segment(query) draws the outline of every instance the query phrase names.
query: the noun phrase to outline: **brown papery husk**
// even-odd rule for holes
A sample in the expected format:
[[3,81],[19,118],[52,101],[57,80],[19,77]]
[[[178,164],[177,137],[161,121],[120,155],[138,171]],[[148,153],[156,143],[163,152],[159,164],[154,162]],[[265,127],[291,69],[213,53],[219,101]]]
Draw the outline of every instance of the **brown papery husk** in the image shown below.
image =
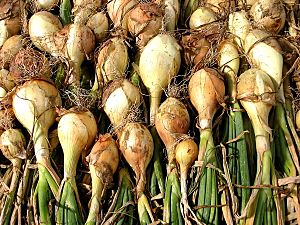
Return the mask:
[[0,137],[0,150],[1,148],[3,154],[7,159],[12,160],[17,158],[21,159],[25,159],[26,153],[25,149],[26,141],[24,136],[20,130],[18,129],[12,129],[12,128],[3,132]]
[[140,3],[135,6],[135,8],[130,11],[128,18],[128,29],[132,36],[136,37],[136,43],[139,49],[141,49],[146,45],[149,40],[159,33],[162,27],[163,15],[163,11],[159,5],[155,3],[150,2],[148,3]]
[[98,139],[94,145],[90,153],[87,157],[87,162],[95,167],[97,177],[107,186],[111,185],[111,184],[113,180],[113,175],[116,171],[118,167],[119,161],[119,151],[117,145],[115,141],[112,137],[111,134],[103,134],[105,135],[100,135]]
[[74,5],[72,9],[72,12],[74,16],[74,23],[79,24],[85,25],[90,17],[95,14],[96,14],[97,10],[101,7],[101,1],[89,0],[74,0],[73,3]]
[[146,181],[146,170],[149,163],[153,155],[154,147],[153,139],[147,127],[139,123],[127,123],[123,129],[119,139],[119,147],[124,157],[134,171],[136,175],[137,187],[136,185],[137,199],[142,195],[145,189]]
[[217,110],[224,101],[225,93],[225,89],[224,80],[221,76],[216,70],[209,68],[204,68],[194,73],[191,78],[189,82],[188,90],[191,102],[198,112],[199,114],[199,123],[200,129],[210,128],[212,124],[212,120]]
[[0,51],[0,68],[3,68],[8,69],[9,67],[9,65],[15,56],[22,47],[24,43],[22,35],[15,35],[6,40]]
[[139,3],[135,0],[111,0],[113,1],[109,1],[107,5],[107,11],[110,18],[113,22],[115,27],[121,27],[125,30],[128,31],[128,17],[130,12],[135,6],[135,5]]
[[177,99],[172,97],[169,97],[161,104],[156,115],[155,122],[155,126],[158,133],[165,145],[167,150],[169,164],[174,163],[175,157],[175,147],[178,141],[182,136],[188,132],[189,127],[190,123],[190,119],[188,111],[185,105]]
[[124,39],[119,37],[114,38],[110,39],[103,44],[100,51],[97,59],[96,70],[96,81],[94,81],[98,83],[98,87],[105,86],[111,81],[115,80],[119,78],[125,78],[125,73],[128,66],[129,59],[127,46]]
[[207,7],[209,7],[215,12],[218,14],[224,15],[228,12],[236,9],[236,2],[240,2],[239,1],[231,0],[206,0],[205,2]]
[[108,85],[105,89],[103,93],[102,102],[105,113],[107,114],[114,129],[118,134],[121,129],[125,126],[128,121],[128,116],[130,112],[134,107],[138,108],[142,103],[143,99],[139,89],[128,80],[122,78],[114,81]]
[[286,16],[285,9],[283,4],[282,1],[278,0],[257,0],[253,5],[250,10],[250,14],[253,18],[255,22],[255,25],[269,32],[274,33],[278,33],[281,31],[285,24]]
[[48,80],[50,80],[51,71],[50,64],[46,56],[38,51],[33,49],[33,48],[28,47],[20,50],[12,61],[10,67],[10,74],[16,84],[21,84],[28,80],[30,80],[34,78],[38,78]]

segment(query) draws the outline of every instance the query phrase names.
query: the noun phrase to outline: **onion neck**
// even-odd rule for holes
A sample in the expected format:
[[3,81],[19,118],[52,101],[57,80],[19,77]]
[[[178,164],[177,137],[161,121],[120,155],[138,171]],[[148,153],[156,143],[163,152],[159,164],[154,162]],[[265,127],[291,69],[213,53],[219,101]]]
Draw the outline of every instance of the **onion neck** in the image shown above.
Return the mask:
[[157,90],[159,91],[155,91],[151,92],[150,101],[150,125],[154,125],[155,124],[155,120],[156,114],[160,105],[161,100],[162,90]]
[[34,147],[36,159],[37,163],[44,165],[48,165],[50,158],[49,153],[49,149],[48,134],[48,130],[42,127],[42,125],[38,122],[36,122],[33,133],[32,138],[34,143]]
[[77,146],[72,146],[68,148],[70,149],[64,150],[64,178],[68,179],[71,178],[75,177],[76,175],[77,164],[81,154],[82,150],[82,149],[77,148]]
[[87,219],[87,223],[91,223],[96,224],[98,223],[97,218],[100,212],[101,204],[101,197],[104,190],[104,185],[100,178],[96,175],[96,171],[94,166],[91,165],[90,168],[92,180],[92,196],[90,204],[89,214]]
[[146,181],[146,177],[145,172],[141,172],[140,176],[137,176],[138,179],[137,180],[136,193],[137,191],[137,199],[138,199],[142,196],[145,189]]

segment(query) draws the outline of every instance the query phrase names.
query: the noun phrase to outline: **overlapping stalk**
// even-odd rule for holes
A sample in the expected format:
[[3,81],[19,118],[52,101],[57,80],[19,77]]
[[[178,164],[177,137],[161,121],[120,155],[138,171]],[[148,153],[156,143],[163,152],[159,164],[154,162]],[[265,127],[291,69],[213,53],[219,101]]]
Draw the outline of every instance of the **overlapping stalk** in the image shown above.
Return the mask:
[[[245,131],[242,108],[237,100],[237,82],[240,63],[238,50],[230,40],[225,40],[220,44],[219,51],[219,66],[224,74],[225,76],[229,98],[228,107],[229,109],[227,113],[226,123],[225,127],[227,128],[224,141],[229,143],[226,145],[227,149],[228,165],[232,184],[246,186],[250,186],[250,175],[249,170],[247,144],[246,145]],[[231,203],[233,212],[236,215],[242,213],[248,201],[250,194],[250,190],[247,188],[236,188],[236,194],[238,201],[236,205],[235,201]]]

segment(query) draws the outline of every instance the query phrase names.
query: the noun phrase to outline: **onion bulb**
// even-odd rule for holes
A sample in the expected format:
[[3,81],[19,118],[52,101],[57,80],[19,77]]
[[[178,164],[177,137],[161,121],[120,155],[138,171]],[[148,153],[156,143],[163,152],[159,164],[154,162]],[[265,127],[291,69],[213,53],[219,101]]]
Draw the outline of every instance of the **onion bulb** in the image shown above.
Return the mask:
[[241,11],[234,12],[229,15],[228,27],[230,32],[235,36],[234,39],[237,44],[241,47],[243,48],[244,46],[246,37],[250,31],[250,23],[248,19],[246,11],[243,10]]
[[1,69],[0,72],[0,82],[2,86],[2,88],[3,88],[8,91],[12,90],[15,86],[14,80],[9,71],[5,69]]
[[[185,105],[177,99],[172,97],[169,97],[161,104],[156,115],[155,122],[155,126],[159,135],[166,147],[168,156],[169,166],[174,168],[175,160],[175,148],[178,141],[182,136],[188,132],[189,127],[190,123],[190,119],[189,114]],[[168,168],[170,173],[172,168]]]
[[140,3],[135,6],[130,12],[128,16],[128,29],[132,36],[136,37],[136,43],[139,49],[143,49],[150,39],[157,35],[160,31],[162,27],[163,15],[163,11],[158,4],[151,2],[147,3]]
[[200,27],[209,23],[211,23],[217,20],[217,17],[214,11],[207,7],[200,7],[195,11],[194,11],[190,18],[189,23],[190,30],[191,29],[196,29]]
[[257,0],[253,5],[251,8],[250,13],[254,20],[256,25],[260,28],[262,28],[269,32],[274,33],[279,33],[285,25],[286,15],[283,3],[279,0]]
[[102,41],[107,35],[108,34],[109,26],[108,20],[107,17],[104,12],[97,12],[97,13],[91,16],[88,20],[86,24],[93,32],[95,36],[95,40],[98,42]]
[[180,1],[178,0],[165,0],[163,1],[164,5],[164,12],[165,10],[164,17],[164,24],[167,31],[173,32],[176,30],[177,24],[179,18],[180,10]]
[[35,4],[38,9],[49,10],[50,10],[54,7],[58,5],[59,0],[35,0]]
[[101,1],[99,0],[98,1],[92,0],[74,0],[73,2],[74,6],[73,7],[72,12],[74,16],[74,23],[76,24],[80,24],[85,25],[91,16],[93,16],[101,6]]
[[119,147],[124,157],[134,171],[136,175],[137,186],[136,187],[137,198],[138,200],[139,215],[140,221],[143,216],[141,213],[147,211],[149,215],[152,223],[154,219],[147,199],[144,193],[146,182],[146,170],[149,163],[153,155],[154,148],[154,144],[153,139],[149,130],[143,125],[139,123],[133,122],[135,123],[127,123],[123,129],[119,139]]
[[14,35],[6,40],[2,47],[0,51],[0,68],[8,69],[10,63],[21,48],[22,48],[23,44],[23,37],[20,35]]
[[110,18],[114,24],[115,27],[121,27],[126,30],[128,30],[128,17],[130,13],[130,12],[138,2],[135,0],[111,0],[113,1],[109,1],[107,5],[107,11]]
[[150,123],[154,125],[155,116],[159,106],[161,97],[163,91],[169,84],[172,78],[177,75],[181,64],[180,47],[177,42],[175,38],[167,34],[159,34],[151,39],[145,47],[142,52],[140,57],[139,66],[140,75],[142,80],[144,84],[147,88],[150,95]]
[[91,174],[92,182],[92,197],[90,201],[89,212],[86,224],[90,225],[93,224],[98,224],[99,220],[99,216],[101,205],[101,200],[103,195],[105,191],[111,184],[113,180],[113,175],[116,171],[119,163],[119,151],[117,146],[115,142],[110,134],[104,134],[106,135],[101,135],[93,147],[90,154],[87,157],[87,161],[89,162],[89,166]]
[[97,59],[96,70],[96,76],[94,85],[92,90],[98,90],[107,85],[109,82],[119,78],[125,78],[125,73],[128,66],[129,58],[128,54],[128,50],[124,39],[117,37],[110,39],[103,44]]
[[107,86],[103,94],[102,102],[103,106],[105,112],[109,118],[112,125],[115,130],[119,130],[123,126],[125,125],[126,118],[132,109],[134,107],[138,107],[142,102],[142,97],[139,89],[126,79],[117,79]]

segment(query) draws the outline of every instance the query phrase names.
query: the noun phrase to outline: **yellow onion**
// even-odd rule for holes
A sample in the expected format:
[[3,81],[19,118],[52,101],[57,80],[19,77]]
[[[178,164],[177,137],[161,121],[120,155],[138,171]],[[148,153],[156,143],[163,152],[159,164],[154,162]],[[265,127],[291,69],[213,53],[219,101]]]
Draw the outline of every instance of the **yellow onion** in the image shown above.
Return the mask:
[[123,129],[119,139],[119,147],[124,157],[134,171],[136,175],[137,185],[136,190],[138,198],[144,192],[146,183],[146,170],[149,163],[153,155],[154,145],[153,140],[151,134],[147,128],[143,125],[139,123],[133,122],[135,123],[127,123]]
[[147,88],[150,95],[150,123],[153,124],[154,122],[156,113],[160,104],[160,101],[163,90],[168,86],[172,78],[177,75],[180,67],[181,63],[180,47],[175,38],[167,34],[159,34],[151,39],[142,51],[139,62],[139,68],[140,76],[144,84]]
[[251,8],[250,13],[254,20],[256,25],[260,28],[262,28],[269,32],[274,33],[279,33],[285,25],[286,15],[283,3],[279,0],[257,0],[253,5]]
[[59,1],[60,0],[35,0],[35,4],[38,9],[50,10],[51,9],[58,5]]
[[135,6],[130,12],[128,18],[128,29],[132,36],[136,37],[136,43],[139,49],[141,49],[146,45],[148,41],[159,33],[162,27],[163,16],[163,12],[159,5],[155,3],[151,2],[149,3],[140,3]]
[[105,86],[108,82],[120,78],[125,78],[125,73],[128,66],[129,58],[128,54],[128,50],[124,39],[117,37],[107,40],[103,45],[98,56],[96,67],[96,76],[94,85],[93,90],[101,89],[101,87]]
[[90,111],[86,110],[78,110],[74,108],[66,112],[60,119],[58,125],[58,135],[64,154],[64,178],[70,178],[75,177],[76,173],[77,163],[81,154],[89,149],[93,143],[97,133],[97,126],[96,121],[93,115]]
[[139,89],[126,79],[119,79],[112,82],[104,91],[102,100],[103,106],[105,112],[109,118],[112,125],[117,130],[124,125],[124,122],[129,114],[133,107],[138,107],[142,102],[142,97]]
[[244,46],[246,37],[250,31],[250,23],[248,19],[246,11],[243,10],[241,11],[234,12],[229,15],[228,27],[230,32],[234,35],[234,39],[237,44],[241,47],[243,48]]
[[6,40],[2,47],[0,51],[0,68],[8,69],[10,63],[21,48],[22,48],[23,44],[23,37],[20,35],[14,35]]
[[21,28],[21,18],[20,20],[21,14],[21,10],[24,4],[25,3],[21,0],[2,0],[0,3],[0,48],[4,44],[7,39],[12,36],[18,34]]
[[93,16],[101,6],[101,1],[89,0],[74,0],[73,3],[74,5],[72,9],[72,12],[74,16],[74,23],[76,24],[80,24],[85,25],[91,16]]
[[262,70],[272,77],[272,78],[275,83],[275,88],[279,90],[279,96],[282,101],[284,101],[284,96],[282,84],[283,57],[281,53],[281,47],[277,40],[271,36],[268,32],[261,30],[255,29],[250,32],[246,37],[245,42],[245,51],[249,54],[251,62],[258,68]]
[[8,70],[4,69],[1,69],[0,72],[0,82],[3,88],[8,91],[12,90],[14,87],[15,86],[14,79],[11,75],[11,74]]
[[16,159],[25,159],[26,154],[25,149],[25,147],[26,143],[25,138],[21,131],[18,129],[12,129],[12,128],[3,132],[0,137],[0,149],[1,149],[4,156],[8,159],[13,162],[15,158]]
[[51,49],[51,53],[53,53],[53,56],[59,56],[60,51],[58,47],[53,43],[55,43],[54,39],[55,35],[55,33],[62,29],[62,25],[60,21],[56,15],[55,17],[52,13],[45,11],[35,13],[30,19],[29,22],[28,27],[30,38],[34,45],[38,48],[43,51],[49,52]]
[[199,125],[200,129],[212,128],[212,120],[214,115],[219,107],[224,101],[225,91],[225,87],[223,79],[217,71],[213,69],[209,68],[204,68],[194,73],[189,81],[188,90],[191,102],[199,113]]
[[185,105],[177,99],[172,97],[169,97],[161,104],[157,112],[155,120],[155,126],[160,137],[164,143],[167,149],[169,165],[175,163],[175,148],[178,141],[182,136],[188,132],[189,127],[190,123],[190,119],[189,114]]
[[107,11],[110,18],[114,24],[115,27],[121,27],[126,30],[128,30],[128,19],[129,13],[134,7],[134,6],[139,3],[135,0],[111,0],[113,1],[109,1],[107,5]]
[[191,29],[196,29],[206,24],[211,23],[217,20],[217,17],[215,12],[209,8],[207,7],[200,7],[195,11],[194,11],[190,18],[189,23],[190,30]]
[[88,157],[87,155],[87,161],[89,162],[89,166],[91,174],[92,182],[92,197],[90,201],[89,214],[87,219],[87,223],[92,223],[97,224],[99,221],[99,214],[101,206],[101,200],[103,195],[105,191],[111,184],[113,180],[113,175],[116,171],[119,163],[119,151],[117,146],[114,140],[110,134],[106,134],[100,136],[97,141],[94,145]]
[[107,35],[108,34],[109,26],[108,20],[107,17],[104,12],[97,12],[97,13],[91,16],[88,20],[86,24],[93,32],[95,36],[95,40],[98,42],[102,41]]
[[180,1],[178,0],[165,0],[163,1],[164,5],[164,12],[165,10],[164,17],[164,23],[166,30],[171,32],[175,31],[179,17],[180,11]]

